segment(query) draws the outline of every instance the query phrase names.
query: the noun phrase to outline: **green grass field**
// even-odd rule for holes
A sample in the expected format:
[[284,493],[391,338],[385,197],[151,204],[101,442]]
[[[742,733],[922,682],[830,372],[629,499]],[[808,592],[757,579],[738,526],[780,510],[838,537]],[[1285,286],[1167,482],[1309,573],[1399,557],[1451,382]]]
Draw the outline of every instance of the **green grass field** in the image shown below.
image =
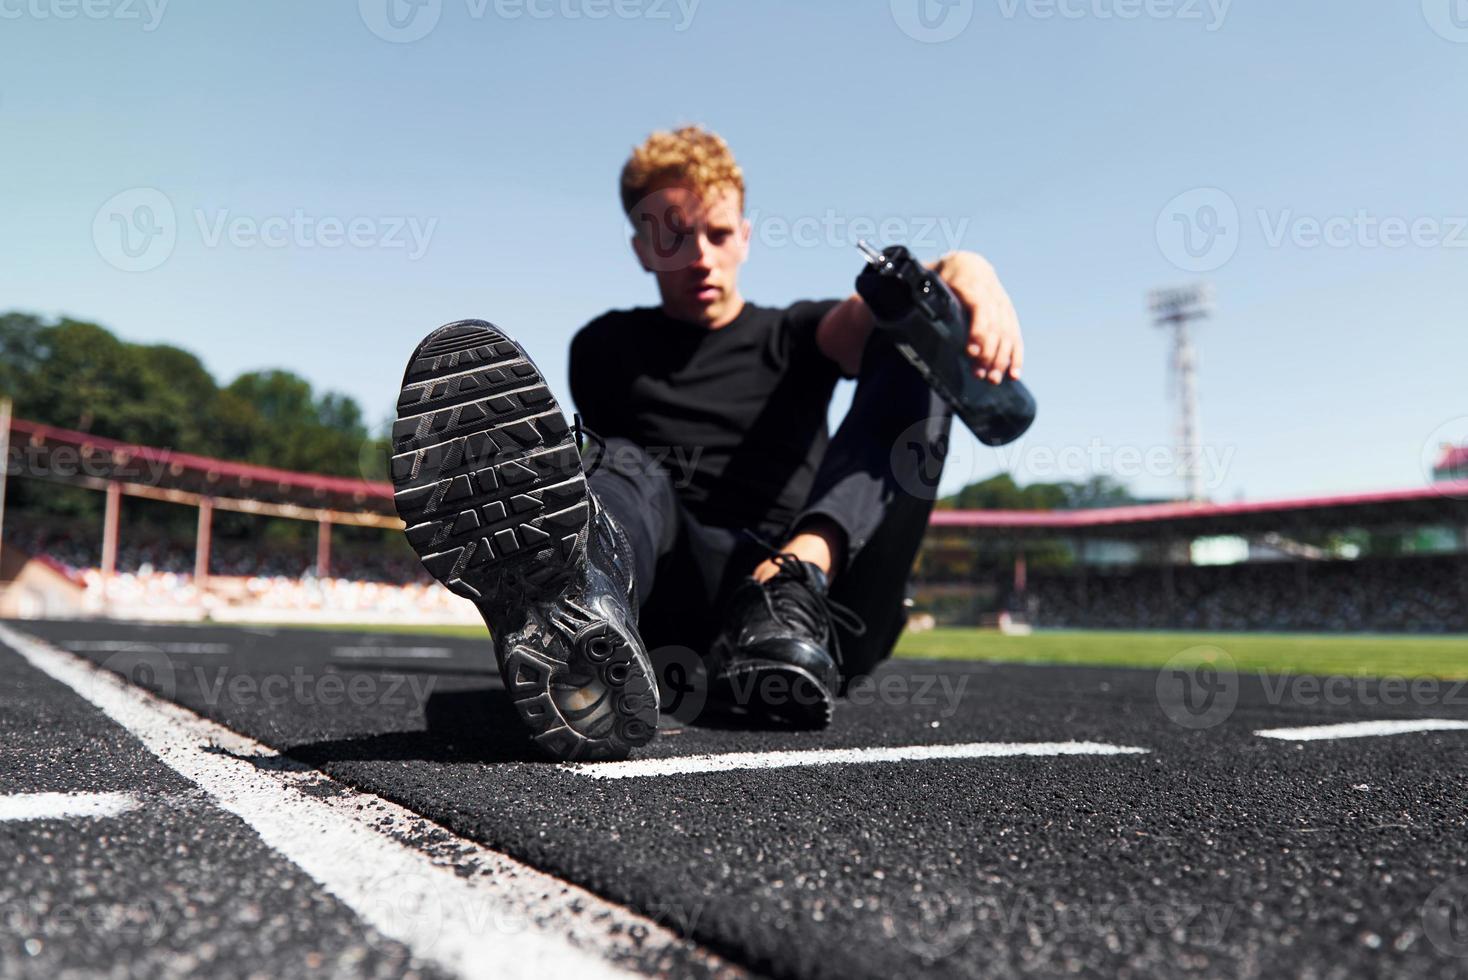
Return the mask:
[[[1221,649],[1239,670],[1365,676],[1468,678],[1468,635],[1437,637],[1329,634],[1190,633],[1080,631],[1041,631],[1029,636],[1006,636],[994,631],[959,628],[939,628],[924,633],[904,635],[897,649],[898,657],[1024,663],[1140,667],[1159,667],[1181,653],[1229,662],[1206,648]],[[354,627],[368,633],[395,633],[428,636],[485,637],[481,627],[369,627]],[[351,627],[322,625],[321,629],[355,629]]]
[[941,628],[918,634],[906,634],[899,643],[898,656],[925,658],[1059,664],[1158,667],[1184,651],[1212,660],[1207,647],[1225,652],[1239,670],[1340,675],[1468,678],[1468,636],[1430,637],[1373,635],[1044,631],[1028,636],[1007,636],[991,631]]

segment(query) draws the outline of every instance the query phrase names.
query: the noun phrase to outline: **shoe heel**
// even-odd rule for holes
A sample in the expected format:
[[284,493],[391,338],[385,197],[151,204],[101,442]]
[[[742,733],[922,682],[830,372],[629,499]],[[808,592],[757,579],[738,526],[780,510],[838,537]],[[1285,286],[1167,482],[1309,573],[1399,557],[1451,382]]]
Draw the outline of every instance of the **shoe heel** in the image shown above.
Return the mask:
[[645,651],[634,629],[576,603],[564,601],[550,608],[549,616],[536,615],[546,607],[535,607],[526,623],[498,640],[502,675],[507,691],[536,743],[551,756],[564,760],[608,760],[625,758],[633,748],[646,744],[655,735],[659,709],[656,683]]

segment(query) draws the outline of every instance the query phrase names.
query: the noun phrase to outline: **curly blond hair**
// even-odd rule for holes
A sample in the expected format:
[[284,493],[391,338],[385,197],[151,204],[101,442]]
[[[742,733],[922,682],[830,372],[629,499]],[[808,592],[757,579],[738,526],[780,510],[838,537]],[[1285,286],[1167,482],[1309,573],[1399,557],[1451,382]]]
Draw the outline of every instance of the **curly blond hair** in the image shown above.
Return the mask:
[[687,125],[672,131],[656,131],[632,152],[621,173],[620,193],[624,211],[630,218],[635,205],[648,195],[671,186],[688,187],[702,197],[724,190],[735,190],[738,194],[741,213],[744,205],[744,177],[725,140],[716,134],[698,125]]

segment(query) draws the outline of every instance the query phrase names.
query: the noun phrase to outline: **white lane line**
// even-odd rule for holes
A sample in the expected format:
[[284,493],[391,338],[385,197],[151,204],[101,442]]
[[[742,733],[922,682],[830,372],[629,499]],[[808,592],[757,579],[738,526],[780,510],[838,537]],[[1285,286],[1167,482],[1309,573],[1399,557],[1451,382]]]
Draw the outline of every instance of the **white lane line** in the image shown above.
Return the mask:
[[81,793],[45,792],[4,795],[0,797],[0,821],[18,821],[77,818],[100,818],[116,816],[137,808],[139,803],[136,797],[125,792]]
[[101,641],[62,641],[62,646],[73,652],[154,652],[188,654],[220,655],[230,653],[233,647],[229,644],[193,642],[157,642],[113,640]]
[[1373,721],[1314,726],[1260,730],[1255,732],[1256,736],[1273,739],[1296,741],[1308,741],[1386,736],[1401,734],[1438,731],[1468,731],[1468,721],[1440,719],[1408,719],[1403,720]]
[[356,647],[335,647],[332,651],[332,658],[352,660],[367,659],[447,659],[453,656],[454,652],[451,648],[421,646],[411,647],[360,646]]
[[1072,741],[1053,743],[970,743],[947,745],[920,745],[899,747],[735,753],[599,763],[574,763],[561,765],[562,769],[599,779],[709,773],[736,770],[782,768],[820,765],[886,763],[911,761],[983,759],[1026,756],[1127,755],[1148,753],[1145,748]]
[[[404,943],[417,954],[465,977],[543,979],[548,976],[606,977],[628,975],[630,958],[655,959],[687,945],[665,927],[469,840],[458,838],[410,811],[375,796],[333,783],[318,771],[291,763],[268,747],[136,688],[80,658],[0,624],[0,640],[38,669],[73,689],[137,738],[163,762],[202,788],[219,806],[244,820],[263,840],[383,934]],[[715,972],[732,971],[726,962],[699,951],[694,957]]]

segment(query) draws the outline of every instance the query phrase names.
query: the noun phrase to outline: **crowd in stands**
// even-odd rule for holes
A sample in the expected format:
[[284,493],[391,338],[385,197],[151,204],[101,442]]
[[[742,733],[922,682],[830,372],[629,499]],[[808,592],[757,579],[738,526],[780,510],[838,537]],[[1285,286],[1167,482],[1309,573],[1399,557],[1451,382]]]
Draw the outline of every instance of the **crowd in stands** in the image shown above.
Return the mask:
[[[1008,603],[1037,627],[1066,628],[1452,633],[1468,631],[1468,558],[1454,554],[1353,560],[1255,562],[1220,566],[1174,566],[1169,576],[1160,566],[1105,568],[1030,573],[1027,594]],[[392,549],[360,546],[334,549],[329,577],[316,577],[314,548],[221,540],[211,551],[211,578],[234,582],[230,588],[214,582],[201,590],[194,581],[194,544],[138,533],[119,541],[116,577],[108,588],[109,602],[163,608],[242,606],[296,613],[323,611],[448,618],[472,612],[472,607],[433,582],[414,557]],[[5,545],[48,560],[100,593],[100,534],[7,521]],[[940,616],[944,621],[971,622],[976,606],[966,614]]]
[[210,581],[203,588],[194,578],[195,558],[193,542],[169,542],[164,536],[124,535],[118,546],[116,575],[107,585],[104,596],[99,532],[7,521],[4,546],[44,559],[85,586],[90,608],[156,616],[217,615],[229,609],[282,614],[364,614],[362,618],[440,621],[474,620],[474,607],[432,581],[414,556],[363,546],[334,548],[329,577],[316,575],[314,547],[229,541],[218,542],[211,550]]
[[[245,608],[259,612],[290,613],[372,614],[375,618],[390,618],[474,621],[473,607],[435,583],[394,584],[338,578],[259,576],[244,578],[212,578],[207,588],[200,589],[191,575],[148,570],[118,573],[107,586],[106,603],[114,609],[147,609],[156,614],[197,609],[214,616],[229,608]],[[81,574],[90,594],[102,596],[102,575],[98,569],[89,569]]]
[[1419,556],[1348,561],[1264,562],[1219,566],[1177,566],[1172,569],[1170,596],[1164,571],[1156,566],[1115,570],[1089,569],[1084,581],[1076,573],[1031,575],[1024,606],[1035,626],[1076,628],[1450,633],[1468,632],[1468,569],[1462,556]]
[[[219,576],[301,579],[315,575],[315,547],[216,540],[210,550],[210,575]],[[32,555],[45,556],[75,575],[102,566],[100,530],[82,531],[54,525],[41,527],[7,520],[5,545]],[[432,580],[413,556],[360,547],[332,549],[330,575],[355,581],[405,585],[426,585]],[[121,573],[192,575],[195,569],[194,541],[170,541],[162,537],[123,533],[119,541],[115,570]]]

